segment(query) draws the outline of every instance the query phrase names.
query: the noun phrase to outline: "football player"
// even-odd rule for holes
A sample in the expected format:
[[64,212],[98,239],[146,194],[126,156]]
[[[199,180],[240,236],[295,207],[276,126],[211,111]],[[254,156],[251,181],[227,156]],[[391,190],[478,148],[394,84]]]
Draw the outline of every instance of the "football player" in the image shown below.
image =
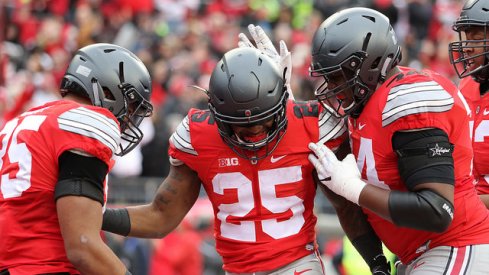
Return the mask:
[[[124,265],[104,243],[100,235],[103,209],[106,199],[106,176],[113,163],[113,154],[124,155],[137,145],[143,135],[138,127],[143,118],[152,114],[152,106],[149,101],[151,90],[151,80],[148,71],[139,58],[125,48],[110,44],[93,44],[80,49],[75,54],[63,78],[60,89],[63,99],[34,108],[9,121],[0,132],[2,146],[0,150],[0,268],[1,274],[130,274]],[[126,146],[121,146],[121,138],[127,141]]]
[[214,231],[217,252],[222,256],[225,274],[324,274],[322,263],[318,256],[315,230],[316,218],[313,209],[317,184],[314,180],[314,167],[308,160],[310,142],[325,143],[334,151],[344,139],[346,132],[344,120],[333,118],[317,101],[297,102],[289,99],[284,75],[275,61],[259,50],[252,47],[243,47],[228,51],[217,64],[211,75],[209,89],[205,91],[209,98],[209,110],[191,109],[171,137],[169,153],[171,162],[170,172],[159,188],[153,201],[148,205],[108,210],[104,215],[104,229],[119,234],[150,238],[163,237],[177,226],[188,212],[198,197],[200,188],[204,188],[213,206],[214,214]]
[[486,137],[489,136],[489,98],[487,94],[489,87],[489,18],[487,12],[489,8],[489,2],[480,0],[478,1],[467,1],[462,9],[460,16],[455,22],[453,26],[454,31],[458,33],[459,41],[453,42],[449,44],[450,60],[461,80],[459,87],[460,90],[467,100],[471,108],[470,117],[470,122],[474,155],[474,167],[473,171],[476,182],[476,187],[481,198],[487,207],[489,207],[489,153],[489,139]]
[[489,267],[489,212],[478,197],[474,187],[471,170],[472,150],[468,120],[467,103],[451,81],[434,72],[427,70],[419,71],[397,65],[401,58],[401,51],[393,29],[387,17],[376,11],[365,8],[349,8],[334,14],[323,22],[314,35],[312,49],[311,75],[321,81],[314,95],[336,117],[347,117],[353,154],[340,161],[329,149],[321,144],[310,144],[313,153],[310,158],[324,184],[337,194],[362,207],[377,235],[388,248],[400,258],[399,274],[485,274]]

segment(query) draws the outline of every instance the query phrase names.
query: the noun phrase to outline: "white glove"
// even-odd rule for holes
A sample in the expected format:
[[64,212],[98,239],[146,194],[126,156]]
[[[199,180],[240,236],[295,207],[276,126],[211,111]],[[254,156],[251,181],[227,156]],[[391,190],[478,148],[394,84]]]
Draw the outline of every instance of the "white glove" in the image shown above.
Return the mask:
[[249,47],[256,48],[261,51],[268,56],[273,59],[278,66],[281,72],[285,72],[284,79],[285,77],[285,84],[289,93],[289,98],[294,99],[293,95],[290,88],[290,83],[292,67],[291,53],[289,52],[287,47],[284,41],[282,39],[279,43],[280,49],[280,54],[278,53],[271,40],[260,26],[255,26],[251,24],[247,27],[256,45],[256,47],[251,42],[245,34],[241,33],[240,32],[239,36],[238,47]]
[[356,162],[355,157],[351,154],[347,155],[342,161],[339,161],[333,152],[323,144],[309,143],[309,148],[315,153],[309,155],[308,159],[314,166],[321,182],[335,193],[344,197],[348,200],[357,204],[359,204],[359,197],[361,192],[366,185],[366,183],[361,179],[361,175]]

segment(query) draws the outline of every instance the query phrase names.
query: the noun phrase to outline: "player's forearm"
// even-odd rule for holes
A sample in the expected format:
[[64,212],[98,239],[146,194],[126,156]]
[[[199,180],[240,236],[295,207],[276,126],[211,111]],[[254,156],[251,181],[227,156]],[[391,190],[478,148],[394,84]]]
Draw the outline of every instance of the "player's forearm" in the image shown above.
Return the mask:
[[375,270],[388,270],[389,268],[387,261],[383,255],[382,244],[380,240],[373,230],[370,224],[368,223],[367,218],[360,206],[353,203],[349,202],[342,205],[342,207],[336,208],[341,225],[346,234],[358,252],[369,266],[372,272]]
[[152,203],[148,205],[133,207],[128,207],[129,214],[131,221],[131,229],[129,235],[134,237],[147,238],[162,238],[176,228],[183,218],[178,215],[172,215],[166,211],[157,209]]
[[119,275],[128,274],[125,266],[118,258],[108,246],[106,246],[102,239],[94,240],[93,241],[84,243],[82,239],[80,245],[76,247],[67,248],[67,256],[70,261],[81,274],[115,274]]
[[160,238],[165,236],[170,232],[177,227],[194,204],[198,197],[200,189],[200,180],[195,172],[185,165],[179,166],[171,166],[170,172],[158,189],[152,202],[147,205],[132,207],[128,208],[131,224],[130,236],[149,238]]
[[107,208],[104,214],[103,219],[102,230],[124,236],[129,236],[147,238],[161,238],[165,236],[178,225],[181,219],[178,219],[176,215],[167,214],[164,208],[160,210],[152,204],[146,205],[114,209]]
[[366,232],[371,231],[371,227],[367,220],[365,215],[362,210],[361,207],[349,201],[343,197],[335,193],[329,189],[325,186],[321,184],[320,187],[323,193],[328,199],[335,209],[341,225],[345,233],[350,239],[358,237]]
[[335,208],[341,225],[346,235],[352,240],[360,236],[372,231],[370,224],[368,223],[366,215],[362,211],[361,207],[353,203],[349,202],[340,208]]
[[387,220],[392,222],[391,213],[390,215],[388,203],[390,194],[390,190],[383,189],[378,187],[371,184],[367,184],[360,194],[359,200],[359,204],[363,207],[368,209],[374,212],[378,215]]

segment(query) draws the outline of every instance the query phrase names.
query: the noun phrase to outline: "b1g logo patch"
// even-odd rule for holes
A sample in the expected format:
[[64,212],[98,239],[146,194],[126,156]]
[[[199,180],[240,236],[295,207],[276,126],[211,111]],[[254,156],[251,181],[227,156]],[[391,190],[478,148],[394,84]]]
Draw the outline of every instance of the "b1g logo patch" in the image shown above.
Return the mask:
[[234,158],[222,158],[218,159],[219,167],[226,167],[233,166],[237,166],[239,165],[239,161],[237,157],[232,157]]

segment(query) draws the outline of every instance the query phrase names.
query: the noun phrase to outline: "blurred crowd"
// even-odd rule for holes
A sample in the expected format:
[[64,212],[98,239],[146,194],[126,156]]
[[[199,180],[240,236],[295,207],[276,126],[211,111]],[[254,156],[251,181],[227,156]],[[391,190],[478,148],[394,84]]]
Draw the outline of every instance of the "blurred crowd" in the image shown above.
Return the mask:
[[[241,31],[247,34],[247,26],[251,23],[262,27],[274,41],[284,40],[292,54],[293,70],[291,84],[296,99],[312,99],[314,88],[308,74],[310,42],[315,30],[325,18],[344,7],[361,6],[374,8],[389,17],[403,46],[403,60],[401,64],[417,68],[428,67],[456,81],[456,77],[449,63],[447,47],[449,41],[456,40],[450,26],[457,17],[462,4],[457,0],[137,0],[0,0],[0,126],[26,109],[59,98],[58,87],[71,56],[79,48],[95,42],[109,42],[123,46],[137,54],[149,68],[153,83],[152,103],[155,107],[155,115],[142,126],[145,138],[137,150],[119,160],[111,173],[115,177],[139,176],[150,177],[163,177],[167,175],[169,162],[166,154],[169,136],[191,107],[206,108],[207,102],[205,94],[190,85],[207,88],[211,71],[223,53],[237,46],[238,35]],[[130,251],[138,251],[138,243],[125,243],[131,240],[113,238],[113,247],[128,245]],[[173,243],[180,243],[178,232],[165,240],[167,247]],[[182,239],[195,242],[197,237],[188,236]]]

